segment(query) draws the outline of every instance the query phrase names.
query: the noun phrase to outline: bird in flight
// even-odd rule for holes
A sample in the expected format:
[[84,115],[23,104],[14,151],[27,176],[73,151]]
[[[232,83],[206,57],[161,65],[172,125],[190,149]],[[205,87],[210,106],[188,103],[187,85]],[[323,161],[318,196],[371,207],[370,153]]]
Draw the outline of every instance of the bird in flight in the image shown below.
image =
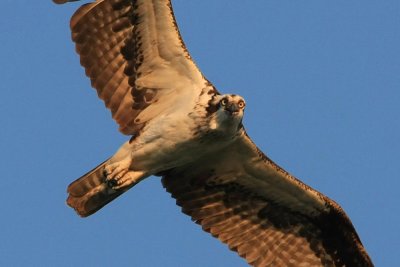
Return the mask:
[[[150,175],[161,176],[163,186],[171,193],[184,213],[188,215],[205,230],[226,244],[253,266],[374,266],[350,220],[341,207],[331,199],[298,180],[276,164],[260,151],[246,133],[242,121],[246,104],[244,98],[235,94],[221,94],[202,74],[192,59],[181,37],[174,16],[170,0],[98,0],[82,5],[72,17],[70,24],[73,39],[82,64],[91,83],[119,126],[119,131],[130,137],[114,155],[68,186],[68,203],[82,218],[91,215]],[[59,4],[80,0],[52,0]]]

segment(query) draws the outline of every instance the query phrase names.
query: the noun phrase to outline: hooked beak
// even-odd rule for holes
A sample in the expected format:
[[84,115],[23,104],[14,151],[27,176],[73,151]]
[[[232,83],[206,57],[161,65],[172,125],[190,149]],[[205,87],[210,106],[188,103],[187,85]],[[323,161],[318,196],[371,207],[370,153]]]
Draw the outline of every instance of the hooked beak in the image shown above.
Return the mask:
[[233,115],[238,113],[240,109],[236,103],[231,103],[233,104],[229,104],[228,107],[227,105],[225,109],[231,114],[229,115]]

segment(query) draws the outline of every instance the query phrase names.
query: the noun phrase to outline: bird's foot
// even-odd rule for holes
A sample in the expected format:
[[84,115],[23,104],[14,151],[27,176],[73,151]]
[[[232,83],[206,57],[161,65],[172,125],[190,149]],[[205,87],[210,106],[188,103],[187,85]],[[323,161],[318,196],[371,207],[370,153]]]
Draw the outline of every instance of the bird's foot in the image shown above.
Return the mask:
[[144,172],[138,171],[129,171],[120,178],[118,179],[111,179],[107,181],[106,182],[108,187],[109,187],[114,190],[118,190],[126,188],[131,187],[141,181],[144,176]]
[[144,173],[139,171],[130,171],[131,161],[129,160],[125,160],[118,162],[107,164],[104,169],[104,176],[106,177],[105,182],[109,188],[116,190],[132,186],[140,181]]
[[123,161],[119,161],[111,163],[106,164],[104,170],[104,175],[106,178],[106,182],[113,180],[119,181],[126,173],[128,173],[130,168],[131,162],[130,160],[121,160]]

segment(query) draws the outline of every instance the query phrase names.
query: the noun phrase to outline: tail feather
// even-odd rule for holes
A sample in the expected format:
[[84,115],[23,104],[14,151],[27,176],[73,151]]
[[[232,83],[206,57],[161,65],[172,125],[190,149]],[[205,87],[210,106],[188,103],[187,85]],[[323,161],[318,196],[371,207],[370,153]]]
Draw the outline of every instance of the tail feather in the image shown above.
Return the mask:
[[105,161],[89,172],[73,182],[69,185],[67,191],[69,195],[67,199],[67,203],[70,207],[74,208],[77,213],[82,217],[86,217],[94,213],[113,200],[126,191],[129,188],[122,190],[114,190],[108,187],[105,181],[105,177],[103,173],[104,167],[107,161]]

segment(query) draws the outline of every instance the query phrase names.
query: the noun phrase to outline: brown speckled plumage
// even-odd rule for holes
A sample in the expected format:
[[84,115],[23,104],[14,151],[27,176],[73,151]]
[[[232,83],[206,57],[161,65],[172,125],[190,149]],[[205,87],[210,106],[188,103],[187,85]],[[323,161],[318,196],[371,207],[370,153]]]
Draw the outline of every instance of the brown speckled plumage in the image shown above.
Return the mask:
[[[82,64],[93,86],[119,125],[122,133],[133,136],[124,149],[134,147],[136,141],[141,138],[151,121],[175,104],[174,94],[182,94],[190,100],[180,99],[179,106],[185,106],[189,101],[196,102],[192,110],[185,112],[185,116],[199,122],[190,129],[194,140],[206,150],[208,146],[219,147],[191,162],[165,169],[157,169],[151,174],[160,175],[164,186],[177,201],[183,212],[187,214],[206,231],[226,244],[253,266],[373,266],[350,220],[340,206],[330,199],[297,179],[273,162],[253,143],[244,130],[241,120],[230,129],[233,134],[228,138],[224,138],[225,131],[216,131],[220,121],[215,120],[212,128],[209,123],[218,114],[222,117],[220,95],[213,85],[203,77],[194,64],[180,35],[169,0],[98,0],[81,6],[71,18],[72,37]],[[111,164],[109,159],[68,186],[68,204],[84,217],[92,214],[132,187],[134,183],[122,189],[113,189],[113,180],[107,180],[106,165]],[[60,4],[75,0],[53,0]],[[175,86],[184,79],[177,93]],[[127,169],[134,174],[137,169]],[[144,136],[143,146],[148,145]],[[167,80],[171,75],[176,79]],[[240,96],[230,95],[232,99]]]

